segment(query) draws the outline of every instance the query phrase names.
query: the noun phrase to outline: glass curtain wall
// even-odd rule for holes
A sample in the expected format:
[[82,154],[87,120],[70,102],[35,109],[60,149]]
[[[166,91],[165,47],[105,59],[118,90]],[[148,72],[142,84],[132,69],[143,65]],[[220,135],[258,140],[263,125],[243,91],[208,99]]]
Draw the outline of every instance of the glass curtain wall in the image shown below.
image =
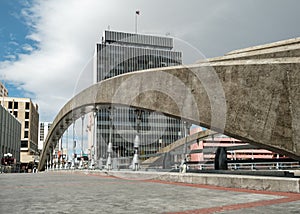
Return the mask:
[[[182,64],[182,52],[172,51],[173,46],[173,42],[172,38],[127,33],[121,32],[105,31],[101,44],[97,44],[97,80],[98,82],[115,76],[134,71],[155,68],[178,65]],[[133,141],[135,137],[137,128],[136,123],[137,116],[136,109],[127,107],[115,107],[111,112],[107,109],[102,109],[98,112],[97,123],[98,158],[107,159],[107,147],[109,139],[110,129],[110,118],[112,118],[112,131],[113,157],[131,157],[133,154]],[[179,120],[165,116],[160,114],[147,111],[143,111],[141,117],[140,129],[141,143],[139,151],[141,159],[146,159],[163,147],[173,142],[182,137],[181,135],[184,129],[184,124]]]

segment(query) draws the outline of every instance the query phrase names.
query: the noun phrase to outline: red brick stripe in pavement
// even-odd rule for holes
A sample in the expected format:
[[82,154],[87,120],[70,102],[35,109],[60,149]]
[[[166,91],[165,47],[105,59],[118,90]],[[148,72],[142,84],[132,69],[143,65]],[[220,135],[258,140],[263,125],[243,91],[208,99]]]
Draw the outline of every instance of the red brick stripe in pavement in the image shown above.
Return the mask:
[[[165,181],[157,180],[139,180],[142,182],[150,182],[166,184],[182,186],[186,186],[198,188],[202,188],[216,190],[227,191],[238,192],[242,192],[252,194],[262,194],[267,195],[282,196],[283,198],[259,201],[246,203],[242,203],[229,205],[219,206],[207,208],[203,208],[194,210],[183,211],[177,212],[169,212],[169,214],[199,214],[204,213],[206,214],[219,212],[223,211],[238,210],[246,208],[251,208],[255,207],[273,205],[275,204],[286,203],[300,200],[300,194],[296,193],[280,192],[265,191],[259,190],[255,190],[236,188],[231,188],[199,184],[193,184],[174,182]],[[109,178],[122,179],[117,177],[111,176],[100,175],[90,174],[85,174],[89,176],[111,177]]]
[[204,188],[208,189],[228,191],[237,192],[243,192],[253,194],[259,194],[279,196],[283,196],[284,198],[275,199],[269,200],[256,201],[256,202],[243,203],[228,205],[212,207],[208,208],[204,208],[193,210],[184,211],[176,212],[170,212],[167,214],[204,214],[215,213],[223,211],[238,210],[246,208],[251,208],[255,207],[273,205],[282,203],[286,203],[300,200],[300,194],[296,193],[280,192],[275,192],[258,190],[254,190],[235,188],[231,188],[215,186],[198,184],[192,184],[173,182],[154,180],[156,181],[150,181],[148,182],[153,182],[169,184],[184,186],[187,186],[199,188]]

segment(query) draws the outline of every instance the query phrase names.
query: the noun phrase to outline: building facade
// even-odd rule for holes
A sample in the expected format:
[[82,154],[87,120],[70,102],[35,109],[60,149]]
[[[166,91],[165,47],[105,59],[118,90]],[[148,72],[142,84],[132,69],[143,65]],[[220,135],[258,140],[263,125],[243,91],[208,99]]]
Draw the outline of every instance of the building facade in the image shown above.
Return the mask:
[[0,96],[3,97],[3,96],[6,97],[8,96],[8,91],[4,85],[4,83],[3,85],[0,81]]
[[[138,112],[135,108],[115,106],[113,109],[103,108],[98,111],[97,128],[97,158],[107,158],[107,147],[109,140],[110,132],[112,141],[113,157],[128,157],[133,155],[133,143],[138,128],[139,130],[141,143],[139,149],[140,157],[144,159],[157,152],[160,148],[169,144],[182,137],[184,128],[183,123],[179,120],[165,116],[161,114],[145,111],[141,111],[139,126],[137,123]],[[105,31],[101,43],[96,44],[96,59],[94,65],[94,75],[95,83],[115,76],[134,71],[162,67],[178,65],[182,64],[182,52],[173,51],[173,39],[168,37],[163,37],[111,31]]]
[[30,162],[34,161],[35,155],[39,154],[38,153],[38,137],[39,119],[38,106],[34,104],[29,98],[22,98],[4,97],[4,104],[5,108],[21,122],[21,140],[20,145],[21,143],[20,156],[20,162],[23,164],[27,164]]
[[5,154],[9,153],[13,155],[11,156],[16,159],[17,162],[20,162],[20,149],[21,143],[20,145],[21,139],[21,123],[11,114],[2,106],[0,104],[0,158],[3,158]]
[[39,133],[38,137],[39,141],[38,145],[38,149],[40,152],[43,148],[44,143],[46,139],[48,133],[50,129],[52,123],[48,122],[40,122],[39,125]]
[[[234,169],[278,169],[281,167],[291,168],[295,166],[298,167],[300,162],[295,161],[280,163],[281,159],[276,163],[274,160],[281,158],[288,158],[288,157],[278,154],[268,150],[256,147],[257,148],[250,147],[249,143],[224,135],[219,133],[208,137],[189,146],[188,151],[190,152],[189,157],[189,161],[195,164],[193,167],[197,169],[214,169],[214,164],[215,152],[218,147],[222,147],[226,148],[227,152],[227,160],[234,162],[229,164],[229,168]],[[194,134],[198,132],[203,131],[203,127],[195,127],[191,130],[190,134]],[[255,162],[255,160],[263,160],[265,161]],[[235,147],[241,147],[237,149],[231,149]],[[192,151],[200,151],[195,153]]]

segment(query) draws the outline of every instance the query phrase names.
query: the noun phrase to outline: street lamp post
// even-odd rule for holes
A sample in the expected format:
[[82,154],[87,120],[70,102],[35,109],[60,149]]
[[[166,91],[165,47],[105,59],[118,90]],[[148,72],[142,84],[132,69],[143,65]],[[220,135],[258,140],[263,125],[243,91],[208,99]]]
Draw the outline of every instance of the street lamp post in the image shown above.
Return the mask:
[[53,149],[51,146],[50,153],[50,170],[53,170]]
[[47,157],[46,170],[47,171],[48,171],[49,163],[49,157]]
[[[97,137],[96,139],[97,127],[97,120],[96,122],[97,110],[98,112],[97,108],[95,108],[93,114],[93,141],[91,151],[91,158],[90,169],[95,169],[96,166],[95,165],[97,161],[96,161],[97,160],[96,147],[97,149],[96,145],[97,145],[96,141]],[[95,156],[96,158],[96,159],[95,161]]]
[[134,150],[134,154],[132,164],[132,168],[134,171],[138,171],[139,169],[139,154],[138,156],[140,141],[140,127],[142,111],[140,110],[136,110],[136,125],[137,133],[134,140],[134,146],[133,144]]
[[66,134],[66,152],[65,165],[65,169],[68,169],[69,167],[68,158],[69,160],[68,155],[69,155],[68,146],[68,129],[67,127]]
[[75,126],[76,122],[74,119],[73,124],[73,134],[72,132],[73,136],[73,154],[71,166],[71,169],[75,169],[75,162],[76,150],[75,152],[76,147],[75,134]]
[[60,140],[61,141],[60,148],[60,169],[63,169],[63,134]]
[[114,109],[111,107],[108,108],[109,113],[110,123],[109,140],[109,142],[107,150],[108,155],[106,164],[106,168],[107,170],[111,170],[112,168],[112,158],[111,156],[113,151],[112,148],[112,133],[113,123]]
[[184,133],[185,140],[184,149],[181,162],[180,169],[181,173],[185,173],[187,169],[188,154],[187,153],[187,142],[188,130],[188,126],[189,126],[188,122],[184,121],[184,129],[185,135]]
[[82,123],[81,132],[81,146],[80,159],[79,168],[82,169],[83,167],[83,153],[84,155],[83,147],[83,143],[84,135],[83,137],[84,130],[83,132],[84,128],[84,120],[85,116],[86,115],[82,114],[81,119]]
[[58,147],[60,147],[59,144],[58,140],[56,140],[56,145],[57,151],[55,148],[56,152],[56,162],[55,169],[58,170],[59,168],[59,161],[58,152],[60,148]]

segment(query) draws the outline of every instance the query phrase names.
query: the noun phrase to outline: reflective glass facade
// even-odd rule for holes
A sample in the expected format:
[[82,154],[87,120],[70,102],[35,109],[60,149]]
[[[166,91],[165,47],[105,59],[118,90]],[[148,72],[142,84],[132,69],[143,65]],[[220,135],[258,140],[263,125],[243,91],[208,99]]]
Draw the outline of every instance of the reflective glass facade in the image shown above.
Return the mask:
[[[140,70],[177,65],[182,64],[182,56],[181,52],[173,51],[173,39],[171,38],[110,31],[105,31],[101,44],[97,44],[96,49],[97,56],[96,69],[96,77],[98,82],[102,80],[126,73]],[[123,107],[114,107],[115,110],[101,109],[98,114],[97,134],[98,158],[107,158],[107,146],[109,141],[110,125],[110,117],[112,122],[112,129],[113,157],[128,157],[133,155],[133,142],[137,131],[136,118],[137,116],[135,108]],[[154,112],[143,111],[141,117],[140,130],[141,142],[139,150],[141,157],[145,159],[155,153],[161,148],[173,142],[182,137],[184,128],[183,124],[180,120],[174,119]]]

